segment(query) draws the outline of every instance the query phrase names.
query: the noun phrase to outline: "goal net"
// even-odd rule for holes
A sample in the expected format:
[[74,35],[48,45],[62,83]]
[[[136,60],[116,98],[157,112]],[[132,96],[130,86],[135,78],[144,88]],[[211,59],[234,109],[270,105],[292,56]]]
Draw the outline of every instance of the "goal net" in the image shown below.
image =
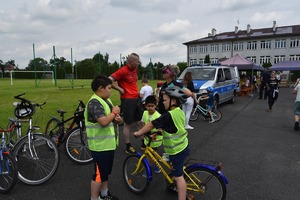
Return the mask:
[[54,84],[55,84],[53,71],[10,71],[10,77],[11,85],[13,85],[14,80],[19,79],[32,79],[39,82],[42,80],[46,79],[47,80],[51,80],[53,85]]

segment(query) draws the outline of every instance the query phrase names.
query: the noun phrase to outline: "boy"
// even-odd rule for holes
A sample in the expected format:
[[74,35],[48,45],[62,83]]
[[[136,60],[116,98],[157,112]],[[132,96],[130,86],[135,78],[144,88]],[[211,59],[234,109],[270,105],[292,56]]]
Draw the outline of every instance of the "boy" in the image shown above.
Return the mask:
[[[146,125],[151,121],[152,121],[160,117],[161,116],[159,112],[156,109],[157,102],[155,96],[153,95],[149,95],[145,100],[145,107],[147,110],[143,112],[142,120],[141,120],[145,126]],[[155,138],[153,138],[150,144],[150,145],[153,149],[157,150],[158,147],[162,145],[162,141],[163,137],[160,135],[156,135]],[[141,149],[144,151],[149,142],[149,138],[147,137],[146,137],[142,140],[142,145]],[[159,168],[155,165],[154,170],[155,173],[159,173],[161,172]],[[157,129],[155,128],[150,131],[151,132],[157,132]]]
[[188,134],[184,127],[185,125],[185,117],[184,112],[180,109],[180,105],[185,102],[187,97],[181,88],[177,86],[165,88],[165,92],[163,95],[163,105],[167,111],[163,114],[157,119],[150,122],[140,130],[134,133],[135,137],[139,137],[152,130],[153,128],[162,129],[163,140],[164,150],[169,156],[169,160],[172,164],[173,168],[171,172],[176,182],[178,194],[178,200],[186,200],[186,192],[187,188],[186,183],[183,177],[183,169],[184,161],[186,157],[189,153]]
[[212,110],[214,107],[214,96],[213,91],[214,93],[214,88],[210,86],[206,89],[207,91],[207,96],[205,96],[201,97],[201,100],[206,99],[208,99],[207,106],[208,111],[211,119],[209,122],[210,123],[214,123],[215,121],[213,115]]
[[124,121],[120,116],[120,109],[118,106],[114,106],[109,98],[111,93],[112,83],[111,79],[103,75],[99,75],[94,78],[91,84],[91,87],[94,93],[90,99],[87,104],[87,108],[84,113],[85,119],[86,130],[88,141],[89,148],[91,152],[93,158],[94,166],[94,174],[92,178],[91,185],[91,196],[90,200],[119,200],[108,192],[108,177],[111,173],[113,165],[114,156],[114,152],[116,148],[118,136],[114,128],[114,123],[120,124]]
[[153,89],[148,83],[148,79],[144,78],[143,80],[142,78],[142,87],[140,91],[139,96],[140,96],[143,107],[145,108],[145,99],[149,96],[153,94]]

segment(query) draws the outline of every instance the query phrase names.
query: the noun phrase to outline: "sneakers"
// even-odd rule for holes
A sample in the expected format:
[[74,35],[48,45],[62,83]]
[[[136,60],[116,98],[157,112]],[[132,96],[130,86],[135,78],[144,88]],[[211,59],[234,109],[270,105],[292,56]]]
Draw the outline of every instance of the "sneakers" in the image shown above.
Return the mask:
[[299,122],[295,122],[294,129],[295,131],[299,131]]
[[118,198],[110,194],[109,190],[108,193],[108,195],[107,195],[103,197],[102,197],[100,193],[100,199],[103,200],[120,200]]
[[158,174],[161,172],[160,168],[156,165],[154,167],[154,171],[157,175]]
[[127,146],[126,149],[126,153],[131,154],[132,154],[136,153],[135,149],[130,145],[131,146]]
[[216,120],[212,119],[208,122],[210,123],[214,123],[215,121]]
[[187,125],[186,124],[185,129],[193,129],[195,128],[189,125]]

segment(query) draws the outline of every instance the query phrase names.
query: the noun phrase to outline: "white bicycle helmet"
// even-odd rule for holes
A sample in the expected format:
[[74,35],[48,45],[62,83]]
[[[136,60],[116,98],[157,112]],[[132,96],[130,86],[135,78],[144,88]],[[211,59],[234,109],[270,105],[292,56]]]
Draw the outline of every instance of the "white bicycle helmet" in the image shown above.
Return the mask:
[[177,98],[181,104],[185,103],[187,99],[187,96],[181,88],[177,86],[170,86],[172,87],[168,87],[165,89],[165,93],[171,97]]

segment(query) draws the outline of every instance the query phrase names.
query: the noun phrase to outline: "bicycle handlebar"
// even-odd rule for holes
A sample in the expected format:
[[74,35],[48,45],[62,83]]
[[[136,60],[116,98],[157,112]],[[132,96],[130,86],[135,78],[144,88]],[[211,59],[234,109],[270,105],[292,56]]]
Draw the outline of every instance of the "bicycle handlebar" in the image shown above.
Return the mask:
[[42,109],[42,106],[46,104],[46,102],[40,104],[38,103],[31,103],[31,101],[20,96],[26,95],[25,94],[27,93],[21,93],[21,94],[14,96],[14,98],[20,100],[22,104],[23,103],[29,103],[27,104],[31,105],[35,107],[38,107]]

